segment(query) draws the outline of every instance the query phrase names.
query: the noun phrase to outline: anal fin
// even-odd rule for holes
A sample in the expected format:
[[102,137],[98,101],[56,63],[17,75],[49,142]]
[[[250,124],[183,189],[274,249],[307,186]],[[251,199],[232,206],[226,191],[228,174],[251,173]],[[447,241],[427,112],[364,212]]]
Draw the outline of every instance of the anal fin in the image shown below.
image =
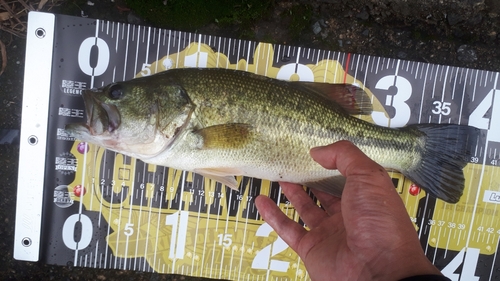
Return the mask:
[[317,181],[304,183],[304,185],[310,188],[322,191],[329,194],[339,197],[341,197],[342,191],[343,191],[346,179],[344,176],[340,175],[327,178],[325,178]]

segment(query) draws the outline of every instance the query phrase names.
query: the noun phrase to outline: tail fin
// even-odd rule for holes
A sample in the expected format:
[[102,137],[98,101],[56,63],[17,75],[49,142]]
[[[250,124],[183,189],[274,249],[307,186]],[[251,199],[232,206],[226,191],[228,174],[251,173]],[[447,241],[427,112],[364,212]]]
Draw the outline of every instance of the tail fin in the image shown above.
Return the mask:
[[473,127],[463,125],[445,124],[419,124],[406,127],[410,130],[416,130],[425,135],[425,142],[421,156],[421,163],[416,168],[406,171],[405,175],[430,194],[449,203],[457,203],[460,199],[463,193],[465,181],[463,171],[471,156],[471,150],[476,144],[479,130]]

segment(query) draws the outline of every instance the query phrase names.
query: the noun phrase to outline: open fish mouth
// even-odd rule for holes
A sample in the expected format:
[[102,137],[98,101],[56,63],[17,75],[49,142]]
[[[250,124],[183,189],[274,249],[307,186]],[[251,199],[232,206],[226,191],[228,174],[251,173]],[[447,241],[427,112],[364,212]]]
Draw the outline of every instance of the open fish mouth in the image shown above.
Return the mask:
[[114,105],[107,104],[101,101],[95,96],[95,92],[91,90],[85,90],[82,94],[85,106],[85,110],[87,119],[86,123],[69,124],[66,126],[66,130],[73,134],[80,135],[86,134],[92,136],[101,135],[105,133],[111,133],[118,129],[121,123],[121,119],[118,108]]
[[82,96],[84,100],[87,117],[87,121],[86,125],[88,129],[92,135],[100,135],[107,131],[107,132],[112,133],[119,127],[121,122],[121,118],[118,110],[116,106],[105,103],[96,98],[93,91],[88,90],[83,92]]
[[87,126],[89,130],[92,135],[98,135],[102,134],[106,131],[110,133],[114,132],[120,125],[121,119],[119,112],[116,106],[104,103],[94,96],[94,91],[84,91],[82,95],[85,104],[85,108],[87,116]]

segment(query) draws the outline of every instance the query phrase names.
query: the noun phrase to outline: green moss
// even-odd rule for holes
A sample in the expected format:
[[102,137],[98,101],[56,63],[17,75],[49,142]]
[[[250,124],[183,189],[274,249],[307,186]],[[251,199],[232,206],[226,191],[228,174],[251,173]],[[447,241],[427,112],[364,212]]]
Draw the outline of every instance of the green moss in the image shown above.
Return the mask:
[[85,7],[87,1],[85,0],[73,0],[71,1],[67,1],[63,2],[60,6],[60,11],[58,11],[59,13],[67,15],[75,15],[80,16],[82,9],[82,7]]
[[269,9],[272,2],[263,0],[242,0],[238,1],[228,0],[168,0],[167,5],[163,5],[162,1],[138,0],[126,0],[126,4],[142,18],[157,26],[189,31],[194,31],[202,26],[211,23],[217,23],[221,25],[240,25],[245,28],[251,25],[253,21],[263,16]]
[[307,4],[300,4],[298,5],[294,5],[286,12],[282,15],[290,21],[289,29],[288,29],[290,37],[294,40],[297,40],[300,36],[305,28],[309,27],[310,25],[312,14],[312,7]]

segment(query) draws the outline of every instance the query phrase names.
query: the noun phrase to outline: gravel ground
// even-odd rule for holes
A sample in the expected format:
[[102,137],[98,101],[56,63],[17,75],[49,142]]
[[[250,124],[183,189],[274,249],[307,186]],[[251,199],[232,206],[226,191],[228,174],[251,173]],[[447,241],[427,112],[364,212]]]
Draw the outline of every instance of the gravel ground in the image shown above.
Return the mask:
[[[489,70],[500,71],[500,3],[496,0],[343,0],[286,1],[274,0],[270,10],[264,16],[254,19],[249,26],[235,23],[222,26],[213,22],[198,28],[199,33],[249,39],[347,52]],[[0,173],[3,179],[0,185],[0,234],[0,280],[198,280],[202,279],[180,276],[110,270],[88,269],[48,265],[16,261],[12,258],[15,217],[15,209],[19,146],[13,145],[0,145]],[[0,39],[7,47],[7,66],[0,78],[0,129],[20,129],[25,40],[0,30]],[[60,1],[62,5],[52,10],[72,15],[80,15],[82,9],[88,17],[151,25],[157,25],[142,19],[123,2],[96,1],[95,6],[77,5],[77,1]],[[173,28],[177,26],[161,26]]]

